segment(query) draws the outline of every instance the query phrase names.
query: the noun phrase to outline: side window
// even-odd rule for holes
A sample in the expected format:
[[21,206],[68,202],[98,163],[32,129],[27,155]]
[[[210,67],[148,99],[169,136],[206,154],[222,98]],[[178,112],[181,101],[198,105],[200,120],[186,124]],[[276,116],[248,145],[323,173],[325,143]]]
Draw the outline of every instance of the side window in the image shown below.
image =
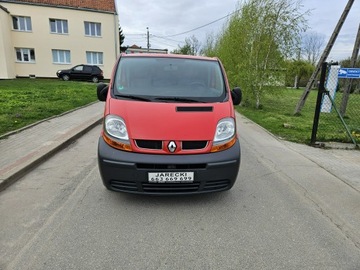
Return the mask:
[[67,20],[53,19],[49,19],[50,25],[50,31],[51,33],[64,34],[68,34],[68,22]]
[[93,72],[92,71],[92,68],[89,66],[84,66],[84,72],[89,73]]
[[70,56],[70,50],[61,50],[53,49],[52,51],[53,63],[58,64],[69,64],[71,63]]
[[76,71],[83,71],[83,66],[77,66],[73,69]]
[[103,53],[101,52],[97,52],[87,51],[86,54],[87,64],[94,65],[103,65]]
[[85,30],[85,34],[86,36],[101,37],[101,23],[91,22],[84,22]]
[[12,16],[13,28],[15,30],[27,32],[31,32],[32,30],[31,18],[30,17],[20,16]]
[[28,48],[15,48],[16,54],[16,58],[17,62],[35,62],[35,53],[34,49]]

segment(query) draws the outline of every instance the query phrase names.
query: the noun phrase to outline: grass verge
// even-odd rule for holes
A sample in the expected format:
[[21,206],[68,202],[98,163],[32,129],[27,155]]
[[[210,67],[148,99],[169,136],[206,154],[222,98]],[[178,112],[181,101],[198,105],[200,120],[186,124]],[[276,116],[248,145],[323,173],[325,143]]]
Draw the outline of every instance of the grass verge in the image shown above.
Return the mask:
[[[262,100],[262,109],[256,109],[251,106],[241,106],[237,107],[238,112],[267,129],[275,135],[286,140],[295,142],[308,144],[310,143],[317,95],[317,90],[310,91],[305,104],[299,116],[294,115],[295,108],[304,90],[302,89],[298,90],[294,89],[280,88],[275,95],[268,96],[264,96]],[[331,113],[321,113],[319,123],[317,137],[317,141],[351,142],[351,141],[335,110],[333,108]],[[344,119],[353,136],[358,143],[360,142],[360,119],[359,115],[360,101],[360,95],[356,94],[352,94],[349,101],[346,115]],[[342,96],[342,93],[337,93],[335,101],[339,109]]]
[[12,80],[0,80],[0,135],[1,135],[55,115],[58,115],[65,112],[93,102],[97,100],[96,91],[96,84],[85,82],[80,82],[70,81],[66,82],[55,79],[16,79]]
[[308,143],[310,142],[316,98],[316,91],[311,91],[304,106],[300,115],[296,116],[294,114],[294,109],[302,94],[303,90],[287,89],[282,89],[281,87],[275,95],[264,96],[262,100],[262,108],[260,109],[250,106],[241,106],[237,107],[238,112],[239,112],[248,118],[262,126],[278,137],[283,138],[290,141],[302,143]]

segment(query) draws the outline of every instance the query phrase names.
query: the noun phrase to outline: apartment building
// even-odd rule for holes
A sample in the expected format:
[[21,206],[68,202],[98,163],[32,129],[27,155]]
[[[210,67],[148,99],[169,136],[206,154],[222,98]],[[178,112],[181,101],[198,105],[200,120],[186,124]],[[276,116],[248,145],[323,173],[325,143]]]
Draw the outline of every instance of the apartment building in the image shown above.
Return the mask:
[[0,79],[10,79],[18,77],[43,77],[47,78],[56,77],[56,71],[60,69],[67,69],[79,64],[89,64],[98,65],[104,72],[105,78],[109,78],[114,64],[119,54],[119,23],[114,0],[0,0]]

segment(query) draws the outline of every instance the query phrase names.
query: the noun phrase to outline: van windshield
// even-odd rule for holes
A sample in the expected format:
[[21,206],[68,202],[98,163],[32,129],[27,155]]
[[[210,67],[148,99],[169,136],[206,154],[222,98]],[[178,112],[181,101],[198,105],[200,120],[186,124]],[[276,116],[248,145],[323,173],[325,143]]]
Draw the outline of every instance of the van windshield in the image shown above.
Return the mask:
[[186,58],[140,57],[121,57],[116,73],[114,84],[114,95],[119,98],[142,98],[150,101],[167,102],[222,102],[227,99],[222,71],[218,61],[191,59]]

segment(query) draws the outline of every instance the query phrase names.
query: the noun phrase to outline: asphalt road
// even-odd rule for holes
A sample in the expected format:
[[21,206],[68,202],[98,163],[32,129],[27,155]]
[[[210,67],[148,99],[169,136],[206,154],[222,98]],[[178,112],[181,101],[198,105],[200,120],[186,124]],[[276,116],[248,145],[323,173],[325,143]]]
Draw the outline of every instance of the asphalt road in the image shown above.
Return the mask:
[[[100,127],[96,127],[67,148],[47,161],[9,188],[0,194],[0,269],[328,269],[360,269],[360,249],[353,233],[339,227],[319,203],[299,186],[291,175],[311,174],[312,179],[325,178],[332,180],[332,176],[314,164],[295,154],[291,156],[276,144],[263,146],[261,142],[270,139],[251,127],[241,130],[242,160],[239,177],[233,189],[227,192],[198,196],[166,197],[135,196],[107,191],[102,185],[97,167],[96,150]],[[281,155],[285,155],[286,164],[274,163]],[[345,196],[352,196],[350,188]]]

